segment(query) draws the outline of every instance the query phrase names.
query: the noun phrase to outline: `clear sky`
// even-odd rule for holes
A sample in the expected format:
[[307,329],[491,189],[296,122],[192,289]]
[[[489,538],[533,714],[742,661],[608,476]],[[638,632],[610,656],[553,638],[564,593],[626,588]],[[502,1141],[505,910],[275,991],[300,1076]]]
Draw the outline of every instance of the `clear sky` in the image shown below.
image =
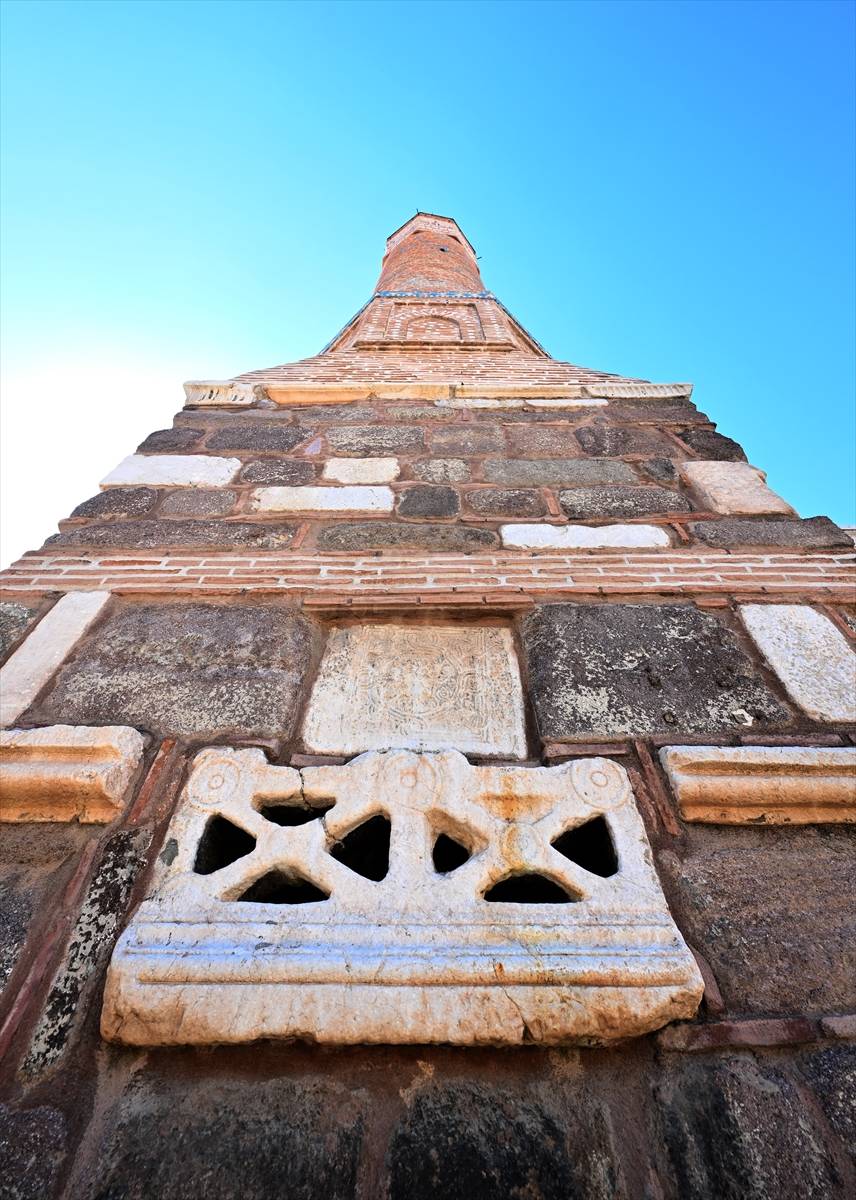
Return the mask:
[[696,401],[802,513],[854,521],[854,5],[844,2],[482,3],[74,2],[5,1],[2,5],[3,561],[38,545],[116,462],[181,407],[183,379],[223,377],[316,353],[367,298],[377,277],[385,237],[418,209],[453,215],[477,248],[485,281],[554,356],[596,368],[661,381],[694,381]]

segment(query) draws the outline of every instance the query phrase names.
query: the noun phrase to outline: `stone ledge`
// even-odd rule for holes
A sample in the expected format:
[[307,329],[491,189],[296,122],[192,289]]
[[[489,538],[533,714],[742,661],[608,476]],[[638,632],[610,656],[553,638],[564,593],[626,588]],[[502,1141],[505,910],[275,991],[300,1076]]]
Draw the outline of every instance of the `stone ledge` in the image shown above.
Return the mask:
[[660,749],[660,758],[675,793],[682,817],[688,821],[721,824],[805,824],[819,822],[856,822],[856,748],[750,747],[671,746]]

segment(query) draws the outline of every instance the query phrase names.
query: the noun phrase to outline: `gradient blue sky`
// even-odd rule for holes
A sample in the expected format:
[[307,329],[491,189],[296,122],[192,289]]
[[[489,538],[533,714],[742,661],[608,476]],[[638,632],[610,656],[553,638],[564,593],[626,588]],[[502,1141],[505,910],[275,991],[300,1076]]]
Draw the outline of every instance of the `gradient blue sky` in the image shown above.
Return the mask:
[[[3,7],[3,330],[7,472],[6,558],[40,540],[138,440],[180,408],[182,378],[220,377],[314,354],[366,299],[375,283],[385,236],[419,208],[454,215],[480,254],[485,281],[556,358],[655,380],[694,380],[696,399],[802,513],[854,520],[854,6],[849,3],[444,3],[62,2],[4,0]],[[51,463],[50,495],[33,508],[20,491],[43,477]]]

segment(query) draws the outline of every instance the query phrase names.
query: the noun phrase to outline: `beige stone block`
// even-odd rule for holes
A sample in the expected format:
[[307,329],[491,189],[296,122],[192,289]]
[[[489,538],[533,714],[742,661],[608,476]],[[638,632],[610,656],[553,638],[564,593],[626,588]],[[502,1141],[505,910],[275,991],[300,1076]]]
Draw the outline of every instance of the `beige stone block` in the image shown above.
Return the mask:
[[398,459],[393,457],[385,458],[330,458],[325,462],[322,475],[324,480],[342,484],[375,484],[392,482],[399,477],[400,467]]
[[702,504],[712,511],[725,514],[760,514],[781,513],[794,514],[795,510],[766,485],[764,472],[746,463],[722,461],[687,461],[679,464],[679,469],[683,478],[694,490]]
[[70,592],[61,597],[0,669],[0,727],[9,726],[29,707],[71,651],[76,643],[98,617],[111,597],[109,592],[93,591],[89,592]]
[[[695,1013],[704,988],[698,968],[669,914],[625,770],[607,759],[584,759],[552,768],[471,766],[460,753],[417,754],[400,750],[366,753],[345,766],[296,770],[269,765],[261,751],[217,747],[199,753],[166,838],[172,854],[160,857],[150,892],[119,939],[108,972],[101,1024],[105,1038],[131,1045],[243,1042],[266,1038],[302,1038],[323,1043],[591,1044],[639,1035]],[[372,821],[386,823],[388,849],[368,876],[358,856],[347,851],[349,836]],[[239,831],[240,856],[212,860],[205,841],[215,821],[221,855],[230,826]],[[609,851],[594,859],[572,830],[597,828]],[[439,838],[452,838],[464,854],[453,862],[436,860]],[[279,816],[287,805],[303,813],[299,820]]]
[[483,755],[524,758],[527,753],[522,688],[511,632],[506,628],[372,624],[332,628],[304,720],[303,739],[310,752],[344,754],[396,746],[416,750],[456,749]]
[[856,722],[856,655],[843,635],[829,618],[806,605],[740,605],[740,616],[750,635],[769,665],[781,681],[791,699],[809,716],[820,721]]
[[105,823],[111,821],[122,808],[131,782],[139,766],[144,751],[144,739],[137,730],[125,726],[83,727],[61,725],[31,730],[12,730],[0,732],[0,820],[10,822],[47,822],[79,820],[84,823]]
[[436,406],[457,409],[521,409],[525,407],[536,409],[556,408],[561,409],[584,408],[604,406],[608,404],[608,400],[600,397],[570,396],[551,396],[510,397],[490,396],[471,397],[464,395],[456,395],[448,400],[439,400],[435,402]]
[[201,455],[134,455],[127,457],[101,481],[100,488],[137,485],[154,486],[216,487],[231,483],[243,464],[238,458]]
[[333,512],[366,513],[391,512],[394,504],[394,494],[388,486],[343,486],[339,487],[307,486],[287,487],[259,487],[251,493],[250,507],[253,512]]
[[688,821],[724,824],[803,824],[821,822],[856,822],[856,747],[828,748],[786,747],[724,747],[682,746],[661,748],[660,757],[677,798],[682,817]]
[[640,524],[617,524],[595,527],[576,525],[557,526],[546,524],[507,524],[500,527],[503,545],[508,548],[519,549],[554,549],[646,547],[669,547],[671,543],[668,533],[663,527]]
[[186,407],[236,407],[269,406],[264,388],[257,384],[242,383],[234,381],[190,381],[183,384],[186,400]]
[[374,397],[381,399],[418,400],[432,400],[450,395],[450,383],[385,383],[374,381],[370,383],[337,384],[310,382],[281,383],[274,380],[264,381],[265,391],[269,398],[281,406],[320,405],[340,405],[364,400]]

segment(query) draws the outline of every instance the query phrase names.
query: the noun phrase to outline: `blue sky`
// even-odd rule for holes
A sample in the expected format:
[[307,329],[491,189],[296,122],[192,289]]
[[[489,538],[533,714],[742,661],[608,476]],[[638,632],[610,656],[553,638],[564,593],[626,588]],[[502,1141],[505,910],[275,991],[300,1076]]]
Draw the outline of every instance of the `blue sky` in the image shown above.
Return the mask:
[[[370,3],[4,2],[3,19],[3,333],[7,451],[16,498],[3,557],[36,544],[135,442],[181,407],[181,379],[222,377],[315,353],[369,295],[387,235],[418,208],[454,215],[480,254],[485,281],[554,356],[618,373],[696,384],[695,398],[803,514],[854,521],[854,5],[847,3]],[[53,463],[48,507],[21,504],[19,490]]]

